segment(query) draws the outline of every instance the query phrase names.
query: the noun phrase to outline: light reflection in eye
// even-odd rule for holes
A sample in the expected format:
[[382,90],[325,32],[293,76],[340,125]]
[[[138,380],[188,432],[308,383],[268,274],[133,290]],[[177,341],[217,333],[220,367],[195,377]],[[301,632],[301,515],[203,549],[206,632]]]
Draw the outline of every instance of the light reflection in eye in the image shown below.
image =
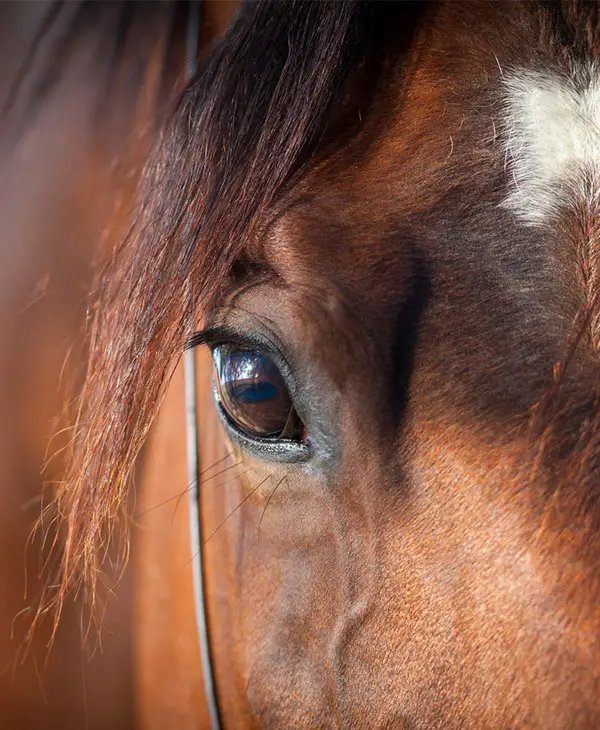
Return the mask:
[[224,345],[213,348],[216,387],[221,406],[231,421],[246,434],[263,438],[280,439],[297,439],[303,428],[302,424],[296,413],[287,387],[283,377],[272,359],[259,351]]

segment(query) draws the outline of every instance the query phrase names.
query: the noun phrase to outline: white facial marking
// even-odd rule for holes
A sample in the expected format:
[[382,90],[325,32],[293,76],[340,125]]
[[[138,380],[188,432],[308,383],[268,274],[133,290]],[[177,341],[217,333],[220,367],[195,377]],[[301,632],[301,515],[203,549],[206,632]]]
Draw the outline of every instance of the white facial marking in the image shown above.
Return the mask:
[[504,128],[507,167],[512,173],[511,192],[502,204],[527,224],[536,225],[551,221],[562,209],[581,203],[593,203],[600,194],[600,73],[593,68],[569,78],[552,72],[538,72],[524,71],[502,79],[506,89]]

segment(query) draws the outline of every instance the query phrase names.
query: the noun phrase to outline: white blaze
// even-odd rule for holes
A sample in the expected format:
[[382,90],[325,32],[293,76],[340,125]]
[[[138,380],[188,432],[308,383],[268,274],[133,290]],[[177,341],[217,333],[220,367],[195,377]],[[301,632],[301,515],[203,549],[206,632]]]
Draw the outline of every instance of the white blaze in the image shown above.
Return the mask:
[[514,212],[521,220],[532,225],[543,223],[553,218],[566,207],[582,202],[591,202],[600,192],[600,74],[593,69],[584,75],[581,71],[571,78],[551,72],[518,72],[505,79],[505,113],[504,124],[507,168],[512,175],[511,190],[503,205]]

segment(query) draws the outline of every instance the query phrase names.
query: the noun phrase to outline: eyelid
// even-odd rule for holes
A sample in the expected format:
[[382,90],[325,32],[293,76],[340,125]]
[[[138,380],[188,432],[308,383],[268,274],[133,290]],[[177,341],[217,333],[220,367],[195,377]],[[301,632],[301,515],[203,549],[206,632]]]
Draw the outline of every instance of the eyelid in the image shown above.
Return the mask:
[[293,374],[294,369],[288,359],[283,353],[283,347],[278,343],[277,338],[274,334],[265,335],[261,332],[240,331],[226,325],[213,325],[193,334],[188,340],[185,346],[185,351],[201,345],[206,345],[212,350],[221,345],[233,345],[246,349],[253,349],[263,352],[270,357],[280,369],[292,396],[296,395],[298,388]]
[[210,326],[192,335],[188,340],[185,346],[185,350],[191,349],[200,345],[206,345],[212,348],[224,344],[236,345],[250,349],[258,347],[266,348],[270,352],[280,353],[280,348],[270,341],[269,338],[260,335],[241,332],[235,329],[225,325]]
[[220,325],[209,326],[193,334],[187,341],[185,345],[184,350],[192,349],[198,346],[205,345],[213,348],[221,344],[225,344],[235,342],[239,333],[237,333],[229,328]]

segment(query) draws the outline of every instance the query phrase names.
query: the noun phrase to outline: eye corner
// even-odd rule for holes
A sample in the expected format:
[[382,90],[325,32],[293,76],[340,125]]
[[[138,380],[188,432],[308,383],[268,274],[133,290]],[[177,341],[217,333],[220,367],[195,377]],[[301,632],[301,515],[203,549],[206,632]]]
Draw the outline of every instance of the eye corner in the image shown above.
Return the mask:
[[233,423],[217,399],[217,409],[219,417],[230,439],[235,444],[251,455],[259,458],[286,464],[302,463],[308,461],[312,456],[313,449],[309,437],[299,441],[287,440],[282,440],[252,437],[246,434]]

